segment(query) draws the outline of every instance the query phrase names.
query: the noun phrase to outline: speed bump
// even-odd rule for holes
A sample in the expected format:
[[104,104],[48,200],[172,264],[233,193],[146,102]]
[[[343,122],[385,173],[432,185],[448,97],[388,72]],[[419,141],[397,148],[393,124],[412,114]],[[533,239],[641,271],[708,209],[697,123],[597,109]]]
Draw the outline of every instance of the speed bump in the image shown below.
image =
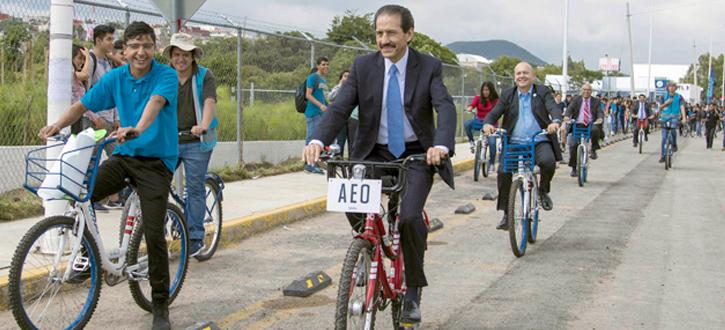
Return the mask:
[[332,281],[328,274],[322,271],[319,271],[310,273],[299,279],[295,280],[282,291],[285,296],[306,297],[331,285]]
[[475,211],[475,207],[473,204],[469,203],[458,207],[455,211],[455,214],[469,214]]

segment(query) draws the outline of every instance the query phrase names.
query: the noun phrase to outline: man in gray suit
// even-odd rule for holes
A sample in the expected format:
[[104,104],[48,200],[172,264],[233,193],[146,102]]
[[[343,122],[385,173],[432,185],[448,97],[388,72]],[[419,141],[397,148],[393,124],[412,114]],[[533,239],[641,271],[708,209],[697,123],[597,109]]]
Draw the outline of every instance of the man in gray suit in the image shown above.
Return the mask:
[[[515,80],[516,86],[503,91],[498,103],[484,119],[484,133],[489,134],[494,134],[496,129],[493,124],[503,116],[503,121],[501,127],[507,131],[510,143],[515,144],[529,143],[531,136],[545,128],[549,134],[537,137],[535,151],[535,161],[541,171],[539,196],[544,210],[551,210],[554,204],[548,194],[550,190],[550,183],[554,175],[557,161],[562,159],[561,149],[556,136],[562,120],[562,109],[557,104],[548,87],[534,83],[535,75],[532,66],[525,62],[521,62],[515,66]],[[503,172],[503,166],[500,166],[497,178],[498,192],[498,198],[497,209],[505,211],[503,217],[496,229],[507,230],[508,224],[506,212],[512,179],[512,174]]]
[[[414,23],[412,15],[408,9],[397,5],[387,5],[380,8],[375,15],[375,29],[378,52],[356,58],[347,81],[342,86],[333,104],[329,107],[304,150],[303,160],[310,164],[317,162],[324,145],[332,143],[337,133],[346,123],[353,109],[359,106],[359,125],[350,159],[389,162],[419,153],[427,153],[427,164],[413,164],[407,173],[407,188],[401,195],[399,224],[404,258],[406,290],[401,319],[403,323],[419,323],[421,319],[420,308],[420,289],[427,285],[423,264],[427,235],[422,212],[433,182],[434,166],[447,184],[453,189],[453,174],[449,159],[455,149],[456,109],[441,77],[442,63],[433,57],[418,52],[408,46],[414,35]],[[436,128],[434,109],[438,112]]]

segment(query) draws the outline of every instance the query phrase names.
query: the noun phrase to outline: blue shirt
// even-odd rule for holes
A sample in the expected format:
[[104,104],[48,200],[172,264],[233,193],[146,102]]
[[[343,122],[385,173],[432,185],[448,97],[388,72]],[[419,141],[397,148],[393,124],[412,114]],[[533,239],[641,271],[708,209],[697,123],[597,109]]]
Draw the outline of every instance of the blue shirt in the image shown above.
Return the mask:
[[[523,144],[530,143],[532,136],[542,130],[533,113],[531,104],[533,88],[533,87],[526,93],[524,93],[517,91],[519,99],[519,115],[515,127],[511,136],[511,144]],[[539,142],[547,140],[546,136],[537,136],[535,141]]]
[[[320,74],[315,72],[309,75],[307,79],[306,86],[307,88],[312,89],[312,95],[316,100],[325,105],[327,105],[326,97],[327,87],[327,82]],[[308,100],[305,112],[305,117],[310,118],[322,114],[323,112],[318,106]]]
[[106,109],[116,107],[118,111],[121,127],[131,127],[136,126],[142,116],[144,110],[152,95],[158,95],[164,97],[167,102],[161,109],[158,115],[148,128],[137,138],[118,145],[113,152],[114,155],[137,156],[161,159],[171,172],[175,170],[178,159],[177,102],[178,94],[178,77],[175,70],[154,60],[148,73],[139,79],[132,76],[128,64],[111,71],[105,75],[82,97],[81,102],[87,109],[96,112]]
[[[673,101],[670,105],[662,109],[662,120],[665,121],[672,120],[675,122],[677,122],[680,115],[680,111],[682,103],[681,104],[682,97],[677,93],[675,93]],[[665,102],[672,97],[667,92],[664,97]]]

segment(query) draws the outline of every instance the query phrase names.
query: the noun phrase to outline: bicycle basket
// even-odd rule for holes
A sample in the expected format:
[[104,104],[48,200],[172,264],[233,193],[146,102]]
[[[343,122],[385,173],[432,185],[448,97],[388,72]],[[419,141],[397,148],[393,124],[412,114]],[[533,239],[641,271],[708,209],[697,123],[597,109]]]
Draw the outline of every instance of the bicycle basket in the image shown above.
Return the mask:
[[31,150],[26,156],[26,169],[24,187],[45,200],[64,200],[71,199],[81,202],[87,201],[90,197],[88,193],[88,187],[92,184],[103,148],[98,148],[97,152],[94,152],[96,137],[105,135],[105,130],[82,132],[77,136],[72,136],[66,141],[58,139],[56,143]]
[[591,136],[591,126],[583,127],[579,127],[576,123],[573,127],[573,131],[572,132],[573,136],[576,141],[580,140],[583,136],[586,140],[589,140]]
[[534,164],[535,143],[519,144],[510,144],[508,136],[503,142],[502,155],[500,161],[503,166],[503,171],[512,173],[518,171],[520,166],[529,167],[530,170],[533,171],[535,163]]

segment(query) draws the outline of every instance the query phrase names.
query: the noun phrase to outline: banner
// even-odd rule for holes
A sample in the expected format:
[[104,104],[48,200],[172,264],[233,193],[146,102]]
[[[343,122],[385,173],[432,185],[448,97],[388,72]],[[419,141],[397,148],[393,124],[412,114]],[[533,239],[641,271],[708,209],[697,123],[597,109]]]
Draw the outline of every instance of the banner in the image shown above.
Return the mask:
[[715,75],[714,70],[711,70],[710,72],[708,84],[707,95],[706,93],[707,102],[708,104],[712,102],[713,94],[715,83]]

